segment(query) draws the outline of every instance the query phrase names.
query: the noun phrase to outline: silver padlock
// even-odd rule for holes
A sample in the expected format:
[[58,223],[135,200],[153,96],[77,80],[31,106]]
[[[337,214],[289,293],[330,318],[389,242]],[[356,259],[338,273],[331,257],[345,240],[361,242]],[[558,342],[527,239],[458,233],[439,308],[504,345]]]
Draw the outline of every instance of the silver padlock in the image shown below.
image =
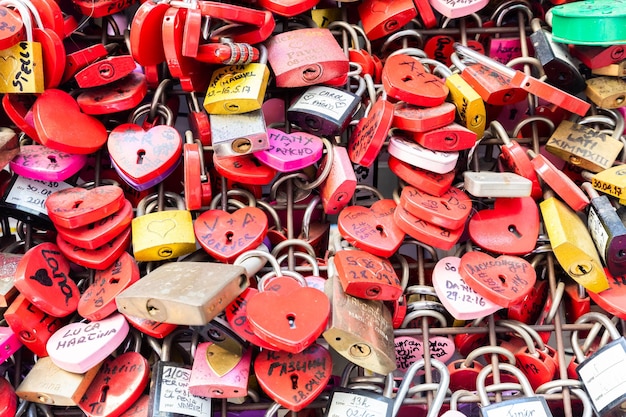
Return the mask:
[[256,110],[251,112],[236,114],[210,114],[209,117],[211,129],[212,145],[216,157],[234,156],[252,153],[267,149],[269,148],[269,143],[266,125],[262,110]]

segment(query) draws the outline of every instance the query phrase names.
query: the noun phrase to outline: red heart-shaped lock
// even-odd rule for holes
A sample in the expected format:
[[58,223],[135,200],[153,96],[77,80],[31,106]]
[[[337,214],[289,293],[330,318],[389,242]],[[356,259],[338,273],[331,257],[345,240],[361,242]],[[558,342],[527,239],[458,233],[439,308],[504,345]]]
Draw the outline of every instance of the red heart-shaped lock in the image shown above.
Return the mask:
[[162,339],[166,336],[171,333],[178,328],[178,325],[170,323],[165,323],[138,317],[125,314],[123,314],[126,319],[130,325],[144,334],[158,339]]
[[78,265],[97,270],[106,270],[121,256],[123,252],[129,248],[131,237],[131,227],[128,227],[111,241],[93,250],[81,248],[64,241],[60,235],[57,235],[56,243],[63,254],[70,260]]
[[45,242],[30,249],[25,253],[16,267],[14,285],[31,303],[46,313],[56,317],[64,317],[76,311],[80,297],[79,289],[73,280],[69,276],[70,264],[56,244]]
[[394,212],[394,219],[397,225],[408,235],[427,244],[446,251],[451,249],[460,239],[464,231],[464,227],[456,229],[446,229],[428,222],[415,216],[410,213],[402,206],[398,206]]
[[258,5],[263,8],[279,15],[291,17],[306,12],[316,6],[319,0],[260,0]]
[[344,239],[345,239],[351,244],[358,248],[379,256],[388,257],[392,256],[402,244],[405,234],[396,224],[393,218],[393,214],[397,205],[393,200],[387,199],[376,201],[370,208],[359,206],[348,206],[341,210],[337,222],[339,231]]
[[98,321],[108,316],[117,310],[117,306],[115,302],[115,297],[123,290],[134,282],[138,280],[140,275],[136,260],[129,254],[125,252],[108,268],[101,271],[96,271],[93,282],[84,292],[81,297],[77,308],[79,315],[91,321]]
[[133,109],[139,105],[147,93],[147,83],[145,75],[133,71],[132,73],[119,80],[101,87],[92,88],[82,92],[77,97],[77,102],[83,112],[87,114],[95,115],[113,113]]
[[116,212],[123,206],[125,201],[123,191],[120,187],[113,185],[106,185],[88,189],[75,187],[57,191],[49,195],[45,203],[48,214],[53,223],[62,227],[69,228],[73,228],[87,225],[103,219]]
[[[90,154],[101,148],[107,140],[107,131],[104,125],[97,119],[81,112],[77,103],[71,95],[61,90],[55,89],[46,89],[36,100],[33,106],[33,114],[34,126],[41,141],[45,146],[65,152],[79,154]],[[59,117],[59,110],[62,109],[63,117]]]
[[401,283],[396,274],[391,263],[387,260],[376,256],[368,252],[359,250],[341,250],[336,253],[334,257],[334,263],[343,289],[345,293],[359,298],[385,300],[391,301],[396,300],[401,296],[403,291]]
[[518,304],[510,306],[507,310],[507,318],[511,320],[516,320],[528,324],[535,324],[539,318],[545,305],[546,305],[549,289],[548,280],[537,280],[534,286],[524,299]]
[[2,105],[6,114],[18,128],[37,143],[42,143],[33,124],[32,115],[32,108],[37,96],[33,94],[13,94],[9,93],[4,95],[2,99]]
[[232,180],[245,184],[264,185],[269,184],[276,175],[276,170],[259,162],[253,154],[248,154],[224,157],[217,157],[214,153],[213,158],[213,165],[218,174]]
[[599,306],[611,314],[623,319],[626,319],[626,309],[624,304],[624,300],[626,295],[626,275],[617,276],[611,275],[607,268],[604,269],[608,279],[609,288],[599,293],[588,291],[590,298]]
[[389,156],[388,164],[391,171],[408,184],[430,195],[440,196],[448,190],[454,180],[455,174],[454,170],[444,174],[438,173],[414,166],[392,156]]
[[[268,291],[260,292],[249,299],[247,307],[247,316],[251,328],[258,337],[282,350],[293,353],[301,352],[315,341],[326,327],[330,310],[330,302],[326,294],[314,288],[304,287],[289,291]],[[267,314],[268,306],[272,306],[272,314]]]
[[8,380],[4,378],[0,378],[0,415],[5,416],[14,416],[16,412],[17,406],[17,397],[15,392],[11,384]]
[[258,290],[254,288],[248,287],[225,309],[226,318],[233,331],[243,339],[261,348],[271,350],[279,350],[278,348],[258,337],[251,328],[247,315],[247,306],[250,299],[258,293]]
[[445,100],[449,92],[444,80],[426,71],[418,58],[411,56],[400,54],[391,56],[387,59],[383,68],[382,79],[384,88],[389,96],[405,102],[419,106],[430,107],[441,105]]
[[263,241],[268,229],[268,222],[267,217],[261,209],[254,207],[246,207],[236,210],[233,214],[220,210],[207,210],[200,214],[193,224],[196,238],[205,251],[215,258],[223,262],[231,262],[244,252],[257,247]]
[[428,222],[441,227],[449,229],[457,229],[463,226],[471,212],[472,206],[470,198],[462,191],[455,187],[451,187],[439,197],[420,192],[417,188],[411,186],[407,186],[402,189],[400,204],[411,214]]
[[469,234],[472,241],[485,250],[497,253],[513,255],[521,255],[529,253],[535,248],[540,226],[538,206],[532,197],[521,197],[519,198],[496,198],[493,209],[480,210],[470,219],[468,227]]
[[279,404],[292,411],[299,411],[311,403],[326,387],[332,373],[332,359],[330,353],[320,345],[314,343],[303,351],[298,353],[264,351],[259,354],[254,363],[254,368],[257,379],[264,391]]
[[159,125],[151,128],[146,131],[140,126],[132,123],[127,123],[118,126],[111,131],[107,144],[110,156],[116,166],[133,181],[139,184],[144,184],[168,172],[178,163],[182,150],[182,140],[179,133],[173,127],[165,125]]
[[78,403],[79,408],[89,416],[117,416],[126,410],[138,400],[149,382],[150,367],[147,360],[139,352],[126,352],[114,358],[106,358]]
[[373,106],[367,116],[360,119],[350,138],[348,149],[350,160],[354,163],[368,167],[372,165],[382,148],[390,127],[393,120],[393,105],[386,100],[379,98]]
[[468,252],[462,256],[459,268],[459,274],[477,293],[501,306],[506,307],[519,303],[532,289],[536,280],[536,273],[532,265],[524,259],[514,256],[504,255],[494,258],[484,252]]

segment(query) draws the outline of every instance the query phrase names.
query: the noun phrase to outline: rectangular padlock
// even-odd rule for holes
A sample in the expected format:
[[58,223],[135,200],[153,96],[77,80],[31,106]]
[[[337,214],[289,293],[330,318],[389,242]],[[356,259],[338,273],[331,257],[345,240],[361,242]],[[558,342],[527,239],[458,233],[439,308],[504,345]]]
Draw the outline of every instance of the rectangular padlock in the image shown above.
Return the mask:
[[17,295],[17,291],[14,286],[14,277],[17,266],[23,255],[4,253],[0,253],[0,307],[7,307]]
[[464,186],[466,191],[472,195],[478,197],[489,197],[493,198],[500,197],[521,197],[530,196],[532,188],[532,182],[528,179],[514,173],[506,172],[481,171],[479,172],[465,171],[463,175],[464,177]]
[[334,264],[334,259],[330,258],[328,262],[328,279],[325,286],[325,291],[332,303],[330,324],[328,328],[323,334],[324,339],[341,355],[348,360],[366,369],[385,375],[396,369],[395,349],[391,319],[391,313],[381,300],[366,300],[351,296],[344,292]]
[[117,308],[122,313],[166,323],[203,326],[213,319],[250,284],[244,268],[240,266],[217,263],[195,262],[177,262],[162,265],[146,275],[141,279],[127,288],[116,297]]
[[213,151],[217,157],[233,156],[257,152],[270,148],[266,125],[263,116],[262,110],[255,110],[250,112],[237,114],[210,114],[209,116]]
[[248,349],[241,355],[235,354],[211,342],[206,342],[198,345],[194,358],[189,384],[189,392],[193,395],[214,398],[231,398],[246,397],[248,390],[248,379],[250,368],[252,349]]
[[603,76],[587,79],[586,84],[585,95],[595,104],[600,107],[610,109],[618,108],[624,106],[626,99],[626,82],[619,77]]
[[552,134],[546,145],[546,150],[566,161],[580,168],[594,172],[599,172],[611,167],[624,146],[622,142],[614,139],[611,135],[593,128],[567,120],[563,120]]

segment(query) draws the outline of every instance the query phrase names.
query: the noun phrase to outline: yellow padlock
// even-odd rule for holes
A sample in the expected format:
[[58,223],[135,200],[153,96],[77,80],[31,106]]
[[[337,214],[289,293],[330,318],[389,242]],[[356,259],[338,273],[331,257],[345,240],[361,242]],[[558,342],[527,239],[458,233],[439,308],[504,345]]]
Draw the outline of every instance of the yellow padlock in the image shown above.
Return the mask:
[[261,109],[269,79],[269,69],[267,65],[267,51],[264,45],[259,45],[260,54],[259,63],[249,63],[242,65],[229,65],[218,69],[213,72],[203,105],[208,114],[239,114]]
[[609,288],[608,281],[603,269],[600,258],[591,236],[585,224],[576,213],[550,193],[546,193],[540,207],[545,229],[548,235],[553,252],[557,260],[566,273],[577,282],[591,292],[598,293]]
[[[0,93],[42,93],[44,89],[44,77],[42,52],[41,43],[33,41],[33,26],[30,12],[24,4],[18,1],[5,0],[2,5],[9,6],[13,6],[19,13],[23,22],[26,33],[26,41],[21,41],[9,48],[0,51]],[[39,24],[42,19],[38,19]]]
[[593,188],[599,191],[620,199],[620,202],[626,199],[626,167],[623,165],[615,165],[594,175],[582,173],[584,178],[591,181]]
[[151,212],[156,206],[155,202],[160,198],[158,193],[148,195],[137,204],[137,215],[132,221],[131,225],[133,253],[136,261],[160,261],[179,257],[190,253],[196,250],[196,242],[191,213],[185,209],[185,203],[180,195],[170,192],[164,192],[164,198],[176,203],[176,208],[162,211]]
[[608,109],[623,107],[626,103],[626,81],[625,81],[618,77],[606,76],[598,76],[600,77],[591,78],[586,81],[587,86],[585,90],[586,96],[596,105],[603,108]]
[[[457,73],[448,72],[445,83],[449,90],[449,97],[457,108],[457,113],[461,124],[476,134],[478,138],[481,138],[484,132],[486,124],[486,111],[485,104],[481,96]],[[435,71],[440,70],[447,71],[439,66]],[[454,53],[451,58],[457,59]]]

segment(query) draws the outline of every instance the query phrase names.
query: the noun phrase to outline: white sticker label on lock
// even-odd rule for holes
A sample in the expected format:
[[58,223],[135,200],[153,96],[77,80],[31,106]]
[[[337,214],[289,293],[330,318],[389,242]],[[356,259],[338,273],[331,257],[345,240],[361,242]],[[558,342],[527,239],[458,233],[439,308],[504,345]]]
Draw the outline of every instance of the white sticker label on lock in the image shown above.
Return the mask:
[[599,350],[577,368],[577,372],[595,408],[600,415],[605,408],[611,409],[614,402],[621,402],[626,396],[626,364],[626,340],[622,338],[607,345]]
[[292,109],[326,115],[332,117],[337,120],[341,120],[346,108],[349,108],[358,97],[341,90],[323,86],[312,86],[292,105]]
[[159,413],[170,413],[198,417],[211,415],[211,399],[192,395],[189,391],[188,386],[192,370],[174,366],[163,366],[163,371],[162,375],[159,399]]
[[6,198],[5,203],[14,204],[21,210],[38,215],[41,214],[47,215],[47,210],[45,206],[45,202],[48,196],[54,192],[73,187],[62,181],[45,181],[26,178],[18,175]]
[[501,403],[495,403],[481,409],[481,417],[553,417],[544,398],[540,397],[527,397],[514,400],[505,401]]
[[590,232],[591,236],[593,240],[596,244],[599,250],[599,252],[603,260],[606,262],[605,255],[609,236],[606,232],[601,223],[598,216],[593,207],[590,206],[588,217],[588,228]]
[[333,393],[333,398],[328,413],[328,417],[384,417],[389,415],[390,411],[390,402],[368,396],[345,392],[337,391]]

